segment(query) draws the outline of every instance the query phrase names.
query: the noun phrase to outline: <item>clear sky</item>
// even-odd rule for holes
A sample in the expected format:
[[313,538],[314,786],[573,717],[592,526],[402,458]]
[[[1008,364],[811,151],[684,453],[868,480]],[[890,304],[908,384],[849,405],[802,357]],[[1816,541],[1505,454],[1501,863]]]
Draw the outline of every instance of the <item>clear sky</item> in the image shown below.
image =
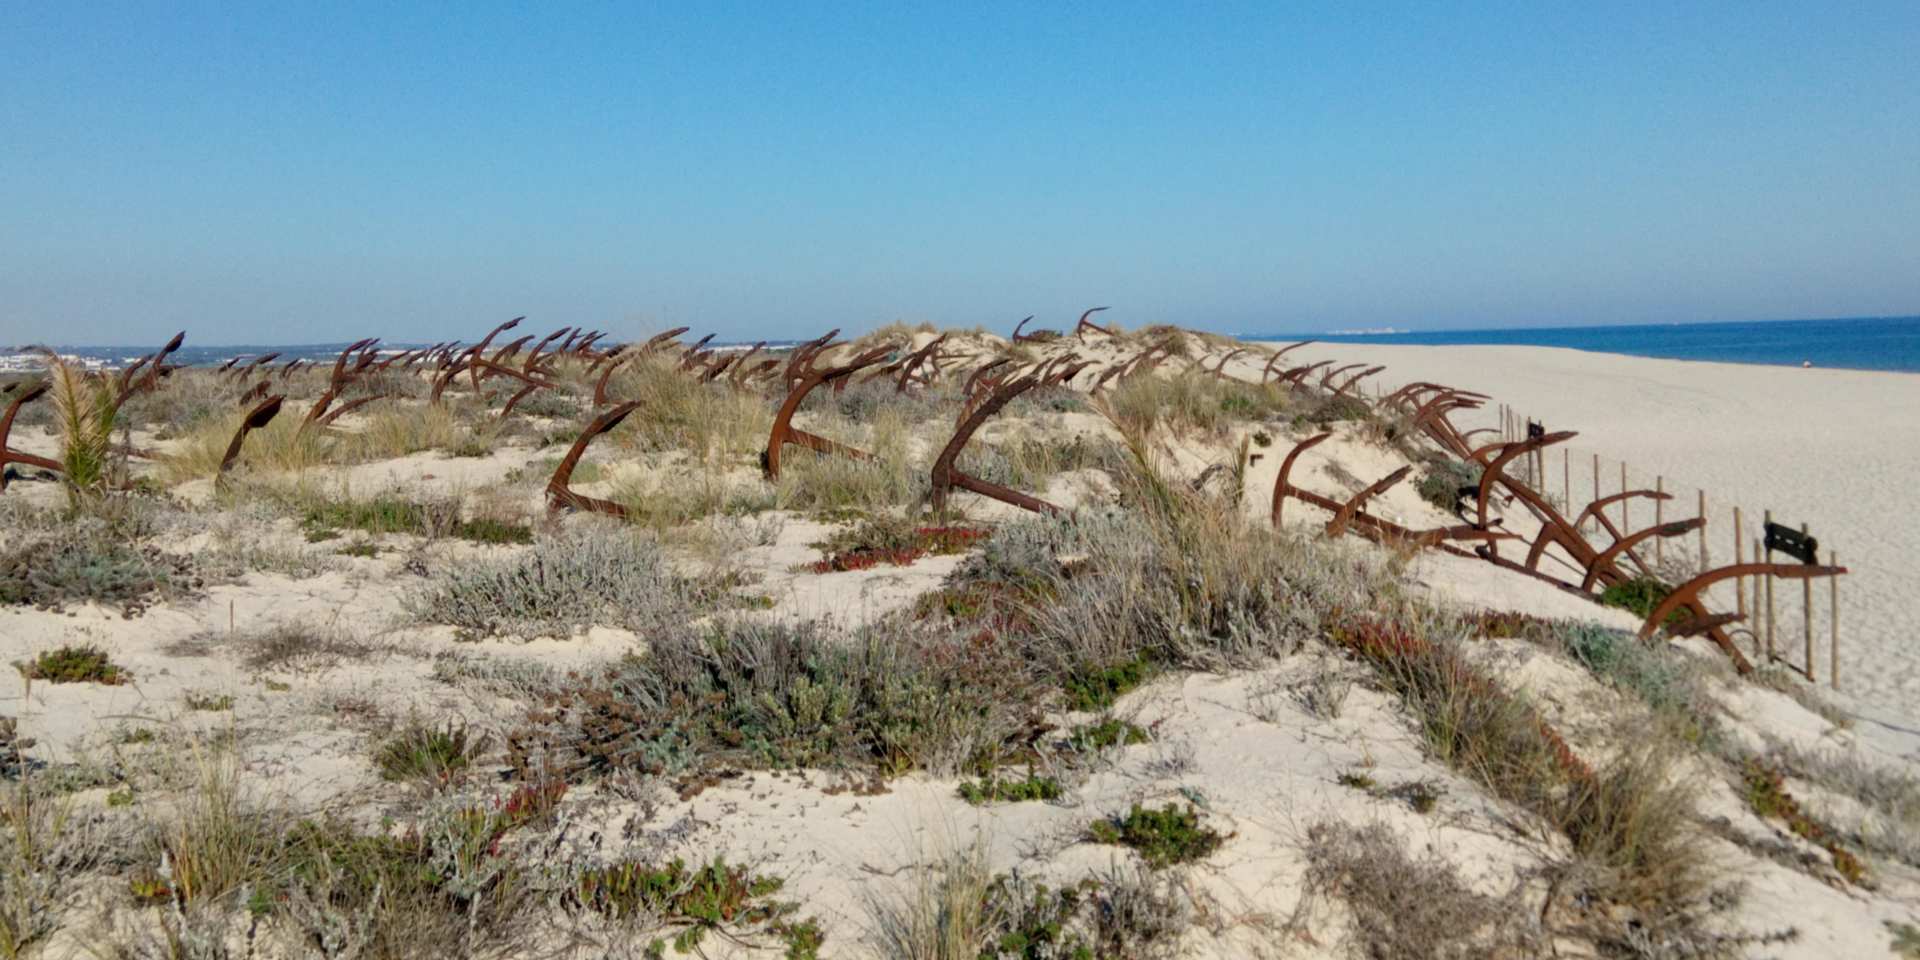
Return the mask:
[[1068,4],[365,4],[10,3],[0,6],[0,342],[153,343],[182,326],[196,344],[473,337],[497,320],[528,313],[537,326],[594,325],[626,335],[683,323],[734,340],[862,329],[894,319],[1003,328],[1030,312],[1052,327],[1099,303],[1122,325],[1168,322],[1226,331],[1471,327],[1920,313],[1920,1],[1887,3],[1386,5]]

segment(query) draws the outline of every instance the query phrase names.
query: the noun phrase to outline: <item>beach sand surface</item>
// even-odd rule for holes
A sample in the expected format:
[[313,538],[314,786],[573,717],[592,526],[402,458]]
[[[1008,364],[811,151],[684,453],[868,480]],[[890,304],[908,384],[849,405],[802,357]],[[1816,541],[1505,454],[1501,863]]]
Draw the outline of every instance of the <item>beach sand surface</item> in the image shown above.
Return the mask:
[[[1628,464],[1630,488],[1653,487],[1658,477],[1674,498],[1665,508],[1668,521],[1696,516],[1698,489],[1707,492],[1709,560],[1716,566],[1733,561],[1732,506],[1741,506],[1748,559],[1766,509],[1788,526],[1807,524],[1820,543],[1823,562],[1831,549],[1851,572],[1840,584],[1841,690],[1857,705],[1862,718],[1920,736],[1920,374],[1680,361],[1527,346],[1421,346],[1317,342],[1289,352],[1288,361],[1385,364],[1376,379],[1383,392],[1412,381],[1431,381],[1491,395],[1487,408],[1455,417],[1461,428],[1498,426],[1500,403],[1554,431],[1575,430],[1580,435],[1548,454],[1544,487],[1552,495],[1570,485],[1572,502],[1583,506],[1593,496],[1593,454],[1601,455],[1600,492],[1607,495],[1621,490],[1620,462]],[[1776,585],[1777,642],[1796,664],[1805,658],[1800,586],[1782,581]],[[1819,584],[1814,599],[1816,677],[1828,683],[1829,587]],[[1636,529],[1654,521],[1651,503],[1641,499],[1628,518]],[[1687,535],[1663,549],[1697,557],[1698,540]]]

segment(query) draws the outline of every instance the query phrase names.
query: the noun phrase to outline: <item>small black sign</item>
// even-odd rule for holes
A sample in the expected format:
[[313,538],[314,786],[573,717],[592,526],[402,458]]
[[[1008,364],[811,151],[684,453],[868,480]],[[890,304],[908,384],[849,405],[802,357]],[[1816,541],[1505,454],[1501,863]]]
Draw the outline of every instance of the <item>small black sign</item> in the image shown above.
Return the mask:
[[1811,565],[1816,563],[1818,544],[1817,539],[1803,532],[1774,523],[1765,523],[1764,547],[1769,551],[1778,551],[1799,559],[1802,563]]
[[1529,420],[1527,423],[1527,440],[1536,440],[1545,436],[1545,432],[1543,424]]

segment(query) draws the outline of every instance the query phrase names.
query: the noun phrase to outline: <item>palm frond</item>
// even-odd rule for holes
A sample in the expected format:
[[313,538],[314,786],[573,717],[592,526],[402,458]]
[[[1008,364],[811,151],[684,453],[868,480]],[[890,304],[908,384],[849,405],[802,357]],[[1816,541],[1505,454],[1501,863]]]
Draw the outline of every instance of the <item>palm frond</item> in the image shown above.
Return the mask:
[[40,347],[47,359],[49,388],[48,397],[54,412],[54,422],[62,444],[61,462],[69,484],[76,490],[84,491],[96,489],[105,483],[111,454],[112,436],[117,410],[114,391],[109,378],[103,374],[90,372],[71,364],[50,349]]

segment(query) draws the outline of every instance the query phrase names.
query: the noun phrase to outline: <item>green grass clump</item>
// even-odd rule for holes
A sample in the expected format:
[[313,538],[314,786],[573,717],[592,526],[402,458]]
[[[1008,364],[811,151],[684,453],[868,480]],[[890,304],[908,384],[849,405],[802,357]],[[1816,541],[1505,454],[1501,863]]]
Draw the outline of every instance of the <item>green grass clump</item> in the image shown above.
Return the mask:
[[382,779],[390,781],[425,781],[439,786],[449,783],[470,766],[474,754],[484,747],[484,738],[472,735],[465,724],[449,721],[444,727],[430,727],[417,722],[411,723],[376,750],[374,764]]
[[96,645],[66,646],[43,652],[30,661],[16,663],[16,667],[25,678],[56,683],[88,682],[109,685],[123,684],[132,678],[130,673],[111,662],[107,653]]
[[1093,668],[1065,680],[1064,687],[1070,708],[1081,711],[1095,711],[1110,708],[1119,697],[1147,682],[1156,673],[1155,664],[1143,653],[1125,661],[1101,668]]
[[1203,859],[1219,848],[1226,838],[1211,828],[1202,825],[1197,809],[1190,805],[1183,809],[1173,803],[1155,811],[1135,802],[1125,815],[1094,822],[1089,828],[1089,837],[1096,842],[1128,846],[1134,849],[1150,867],[1159,868]]
[[1671,588],[1657,579],[1649,577],[1637,577],[1605,587],[1598,600],[1604,605],[1629,611],[1644,619],[1671,593]]
[[[733,941],[766,934],[785,946],[788,960],[816,959],[825,937],[813,919],[795,919],[798,905],[772,898],[784,885],[779,878],[752,874],[745,866],[729,865],[723,857],[690,870],[680,858],[661,866],[628,862],[586,871],[579,876],[571,901],[578,907],[614,919],[647,918],[677,930],[669,942],[676,953],[696,953],[706,936],[715,932]],[[649,956],[662,955],[668,942],[656,940],[647,947]]]
[[231,710],[235,703],[235,698],[229,694],[213,694],[189,691],[184,696],[184,703],[188,709],[196,711],[214,712]]
[[959,795],[968,803],[976,806],[998,802],[1051,801],[1059,798],[1064,791],[1056,778],[1029,774],[1025,777],[1017,780],[1005,780],[990,776],[976,781],[963,782],[958,789]]
[[1101,721],[1075,726],[1066,743],[1073,749],[1080,752],[1095,751],[1118,746],[1140,744],[1150,742],[1150,737],[1146,730],[1130,722],[1110,717]]
[[1479,474],[1473,467],[1463,462],[1449,459],[1439,459],[1429,463],[1418,487],[1418,492],[1422,499],[1444,512],[1453,513],[1460,506],[1460,489],[1478,484]]
[[401,534],[428,537],[446,536],[487,544],[525,544],[533,541],[532,530],[527,526],[484,517],[467,520],[460,517],[460,504],[454,500],[418,502],[389,497],[380,497],[367,500],[326,500],[308,505],[302,512],[301,523],[311,543],[337,538],[342,530],[355,530],[375,534]]

